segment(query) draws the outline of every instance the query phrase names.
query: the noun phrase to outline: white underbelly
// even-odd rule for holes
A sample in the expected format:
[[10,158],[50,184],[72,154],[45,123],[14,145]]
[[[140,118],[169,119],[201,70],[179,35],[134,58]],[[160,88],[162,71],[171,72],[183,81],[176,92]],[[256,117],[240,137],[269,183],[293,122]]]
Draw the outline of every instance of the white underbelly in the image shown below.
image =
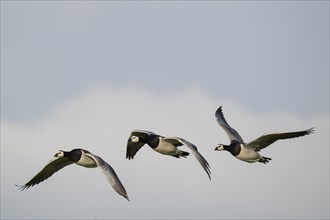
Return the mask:
[[93,159],[85,155],[82,155],[79,161],[75,163],[81,166],[87,167],[88,168],[92,168],[97,167],[97,165]]
[[177,147],[170,143],[166,142],[161,139],[160,138],[160,142],[159,145],[155,148],[153,149],[156,151],[162,154],[171,155],[178,155],[179,151],[177,148]]
[[244,161],[249,162],[251,163],[256,162],[259,160],[260,154],[257,152],[251,149],[248,149],[244,147],[242,147],[240,153],[235,157],[237,158]]

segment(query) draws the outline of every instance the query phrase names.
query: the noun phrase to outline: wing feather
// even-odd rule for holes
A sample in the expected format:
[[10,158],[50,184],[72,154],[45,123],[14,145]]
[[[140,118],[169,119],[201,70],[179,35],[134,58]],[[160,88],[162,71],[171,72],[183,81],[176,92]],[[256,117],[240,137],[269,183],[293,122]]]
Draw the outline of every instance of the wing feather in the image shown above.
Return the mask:
[[[141,148],[145,143],[145,141],[142,141],[147,139],[151,136],[150,135],[154,134],[153,132],[141,130],[135,130],[133,131],[132,131],[129,138],[128,137],[126,152],[126,158],[129,159],[133,159],[135,155]],[[132,137],[134,136],[139,137],[139,141],[138,142],[132,141]]]
[[127,144],[126,157],[128,159],[133,159],[135,155],[141,148],[141,147],[145,144],[141,142],[135,143],[134,143],[129,140],[128,140]]
[[20,187],[21,190],[28,189],[28,188],[40,183],[41,182],[47,179],[53,175],[53,174],[66,166],[70,165],[70,164],[74,163],[73,161],[68,158],[64,157],[59,157],[61,158],[57,158],[51,161],[37,174],[28,182],[25,185],[21,186]]
[[210,180],[211,180],[211,177],[210,166],[206,159],[199,153],[197,147],[193,144],[186,140],[182,138],[177,138],[177,140],[184,144],[190,149],[192,153],[198,161],[204,170],[207,174]]
[[175,137],[163,137],[163,141],[170,142],[168,143],[174,144],[172,145],[179,147],[177,146],[181,146],[185,144],[179,139],[181,138]]
[[101,170],[106,176],[111,185],[116,192],[124,197],[129,201],[129,199],[126,191],[123,185],[112,167],[100,157],[95,155],[91,153],[86,153],[86,155],[90,156],[96,163]]
[[243,140],[237,131],[231,127],[229,125],[226,121],[224,117],[224,115],[222,111],[222,106],[220,106],[215,113],[215,116],[219,125],[222,127],[227,134],[231,142],[233,141],[237,141],[243,144],[244,142]]
[[292,132],[280,133],[276,133],[264,135],[260,137],[255,140],[248,143],[247,146],[249,148],[259,151],[264,148],[265,148],[278,140],[294,138],[306,135],[308,135],[313,132],[314,132],[314,128],[312,128],[307,130],[301,131]]

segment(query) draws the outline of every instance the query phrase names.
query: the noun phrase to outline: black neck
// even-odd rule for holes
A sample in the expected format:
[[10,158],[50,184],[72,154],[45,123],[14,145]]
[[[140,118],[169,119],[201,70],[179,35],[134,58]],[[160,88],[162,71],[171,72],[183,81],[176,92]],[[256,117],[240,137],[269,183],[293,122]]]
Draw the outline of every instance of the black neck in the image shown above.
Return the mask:
[[236,141],[232,141],[230,145],[222,145],[224,146],[224,150],[226,150],[230,152],[233,156],[237,156],[240,153],[241,149],[240,143]]
[[82,151],[81,153],[81,149],[75,149],[69,152],[64,152],[64,156],[67,157],[68,157],[75,162],[78,162],[81,157]]
[[159,142],[159,136],[155,135],[152,135],[148,138],[147,143],[151,148],[156,148],[158,146]]

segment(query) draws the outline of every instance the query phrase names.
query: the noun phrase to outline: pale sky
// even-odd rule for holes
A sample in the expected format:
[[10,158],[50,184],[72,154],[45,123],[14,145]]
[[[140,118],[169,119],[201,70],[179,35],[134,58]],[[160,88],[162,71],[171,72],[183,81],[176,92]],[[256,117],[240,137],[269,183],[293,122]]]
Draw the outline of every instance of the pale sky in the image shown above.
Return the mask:
[[[329,1],[155,1],[68,1],[1,1],[1,219],[193,219],[256,219],[329,219]],[[249,164],[238,160],[227,152],[214,152],[217,143],[229,143],[229,139],[215,120],[214,113],[221,104],[229,124],[239,132],[244,141],[248,142],[266,133],[302,130],[315,127],[315,133],[304,137],[276,142],[260,153],[273,159],[266,165],[259,163]],[[99,169],[88,169],[73,165],[64,168],[42,183],[22,192],[14,184],[25,184],[50,161],[58,150],[70,150],[74,148],[83,148],[101,157],[114,168],[130,196],[130,203],[115,192]],[[193,156],[181,159],[158,154],[145,145],[130,162],[125,158],[127,138],[133,129],[142,129],[168,136],[179,136],[195,144],[211,166],[211,182]]]

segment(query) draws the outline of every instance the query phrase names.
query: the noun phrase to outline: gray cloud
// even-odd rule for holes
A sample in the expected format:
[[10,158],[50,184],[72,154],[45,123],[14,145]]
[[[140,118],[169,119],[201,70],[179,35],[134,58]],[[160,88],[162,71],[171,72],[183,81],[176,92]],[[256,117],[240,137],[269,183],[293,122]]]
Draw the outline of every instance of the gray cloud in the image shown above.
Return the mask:
[[[329,218],[329,116],[301,118],[283,114],[261,115],[252,113],[235,103],[223,102],[210,98],[200,89],[187,89],[182,92],[165,95],[156,95],[142,90],[130,89],[113,89],[106,87],[96,87],[81,95],[62,104],[48,115],[46,119],[32,127],[15,123],[1,122],[1,217],[5,219],[14,218],[143,218],[314,218]],[[276,142],[261,153],[274,159],[268,164],[249,164],[239,161],[226,152],[214,152],[214,146],[219,142],[228,143],[228,138],[215,121],[214,112],[219,105],[223,105],[224,112],[229,123],[239,131],[246,142],[264,133],[305,129],[315,126],[317,131],[312,135],[291,140]],[[26,191],[20,192],[13,184],[22,184],[38,172],[52,157],[55,152],[60,149],[68,150],[77,147],[85,148],[100,156],[113,166],[126,188],[131,199],[131,203],[117,195],[98,169],[85,169],[74,165],[63,169],[49,179]],[[210,182],[195,158],[177,159],[158,154],[147,147],[142,148],[131,162],[125,159],[126,142],[131,130],[136,128],[147,129],[165,135],[180,136],[196,144],[211,166],[212,178]]]
[[[329,1],[262,2],[190,1],[185,2],[163,1],[156,2],[82,1],[71,2],[57,1],[1,1],[1,218],[47,219],[66,218],[88,219],[95,218],[221,218],[303,218],[308,219],[329,218]],[[275,143],[261,153],[273,159],[270,164],[248,164],[237,160],[228,153],[214,152],[214,146],[220,142],[227,142],[228,138],[215,121],[214,112],[221,104],[230,123],[247,142],[265,133],[305,129],[315,126],[316,132],[309,136]],[[14,184],[23,184],[44,166],[60,148],[66,150],[78,147],[86,148],[110,163],[123,181],[131,199],[129,203],[115,193],[98,169],[86,169],[76,166],[67,167],[43,183],[24,192],[18,191]],[[211,183],[194,158],[178,159],[159,155],[147,147],[142,148],[132,162],[125,159],[126,141],[132,129],[148,129],[164,135],[183,137],[195,144],[211,165],[212,177]]]

